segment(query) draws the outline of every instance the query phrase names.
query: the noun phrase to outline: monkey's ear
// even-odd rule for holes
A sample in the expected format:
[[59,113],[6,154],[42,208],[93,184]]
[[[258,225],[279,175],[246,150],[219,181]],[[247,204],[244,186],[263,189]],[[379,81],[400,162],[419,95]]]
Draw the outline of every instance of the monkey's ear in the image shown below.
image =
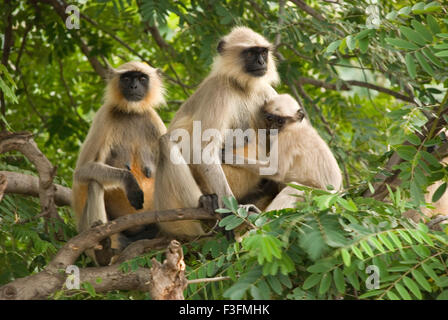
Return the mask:
[[219,54],[222,54],[224,51],[225,42],[224,40],[220,40],[217,46],[217,50]]
[[105,79],[106,81],[110,81],[116,74],[116,73],[115,69],[110,66],[109,65],[106,71]]
[[160,68],[156,68],[156,72],[159,77],[162,77],[163,76],[163,72]]

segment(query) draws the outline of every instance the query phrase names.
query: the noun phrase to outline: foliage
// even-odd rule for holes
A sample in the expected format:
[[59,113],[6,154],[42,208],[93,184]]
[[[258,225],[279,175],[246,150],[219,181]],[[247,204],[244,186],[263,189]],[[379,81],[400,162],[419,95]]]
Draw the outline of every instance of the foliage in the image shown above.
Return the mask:
[[[68,30],[56,10],[43,1],[14,1],[1,12],[2,50],[5,46],[6,31],[11,20],[13,36],[7,64],[0,66],[0,88],[4,97],[5,112],[0,116],[12,131],[31,130],[40,148],[58,168],[58,183],[69,186],[79,148],[86,135],[94,113],[100,106],[104,83],[88,61],[93,57],[116,66],[131,59],[144,60],[164,71],[168,104],[158,111],[168,125],[180,103],[187,98],[209,71],[219,37],[225,34],[235,25],[247,25],[277,44],[277,64],[282,83],[276,90],[291,93],[302,102],[313,124],[332,149],[344,173],[344,191],[335,194],[303,187],[304,197],[297,208],[252,215],[238,208],[235,200],[228,199],[222,213],[232,213],[220,222],[227,231],[248,226],[250,230],[241,242],[228,241],[222,235],[207,241],[184,244],[189,279],[228,276],[230,280],[189,285],[185,295],[191,299],[409,299],[448,299],[447,231],[429,231],[424,223],[414,224],[402,216],[403,212],[429,207],[424,198],[426,188],[435,181],[443,180],[432,200],[436,201],[446,191],[448,172],[433,152],[445,143],[446,135],[435,130],[441,121],[447,121],[448,29],[447,8],[443,1],[380,1],[354,0],[334,2],[305,1],[314,11],[313,17],[290,1],[275,2],[265,0],[235,1],[196,0],[179,1],[133,0],[74,1],[81,11],[80,29]],[[40,211],[37,200],[7,195],[0,204],[0,285],[42,269],[62,243],[75,233],[69,209],[59,209],[63,220],[63,239],[56,239],[52,221],[36,218]],[[76,295],[57,292],[55,299],[144,299],[148,296],[134,292],[95,293],[92,286],[85,284]],[[387,196],[381,201],[363,196],[366,190],[374,191],[377,175],[390,176],[399,172],[400,185],[396,188],[389,187]],[[35,170],[21,155],[1,155],[1,169],[31,174]],[[162,257],[158,252],[138,259],[123,267],[125,272],[149,264],[151,256]],[[365,269],[372,265],[379,269],[379,288],[368,290],[365,283],[372,283],[372,274]],[[402,161],[391,169],[385,164],[396,151]],[[82,257],[78,264],[82,266],[91,265],[89,259]],[[81,40],[90,48],[88,54],[82,50]]]

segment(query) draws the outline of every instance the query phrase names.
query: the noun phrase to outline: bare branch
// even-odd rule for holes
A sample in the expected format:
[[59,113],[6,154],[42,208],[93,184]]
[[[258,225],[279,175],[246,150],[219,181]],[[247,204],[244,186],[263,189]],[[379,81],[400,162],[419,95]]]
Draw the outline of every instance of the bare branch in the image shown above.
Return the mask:
[[8,184],[7,178],[4,175],[0,174],[0,202],[2,199]]
[[183,292],[187,285],[187,280],[185,276],[185,263],[183,257],[183,253],[181,244],[175,240],[172,240],[169,246],[166,255],[166,259],[161,265],[154,257],[152,260],[152,267],[149,273],[151,279],[147,282],[150,286],[150,291],[151,297],[155,300],[184,300]]
[[[18,279],[0,288],[0,299],[43,299],[61,288],[65,280],[64,270],[75,262],[78,257],[86,250],[93,247],[103,239],[111,235],[133,227],[158,222],[164,222],[182,220],[215,220],[217,216],[211,214],[203,208],[186,208],[161,211],[150,211],[124,216],[102,225],[87,230],[71,239],[61,248],[53,259],[42,272],[23,278]],[[150,278],[141,273],[142,268],[134,274],[125,275],[117,270],[119,263],[112,266],[100,268],[89,268],[81,271],[81,275],[91,279],[93,286],[105,291],[109,290],[130,288],[141,289]],[[181,253],[178,246],[170,247],[170,253],[174,257],[167,259],[169,264],[176,266],[181,266],[180,259]],[[102,286],[93,280],[102,275],[107,285]],[[177,283],[182,284],[180,270],[176,273],[172,273]],[[139,251],[131,248],[128,253],[123,254],[128,257]],[[148,242],[136,246],[145,251],[148,246]],[[161,244],[154,240],[153,244]]]
[[47,213],[49,217],[55,218],[59,218],[59,216],[55,204],[55,189],[53,184],[53,180],[56,173],[56,169],[39,149],[32,138],[32,134],[27,132],[16,133],[6,132],[5,131],[0,133],[0,153],[3,153],[15,150],[19,151],[25,155],[35,166],[39,174],[39,196],[42,213]]
[[[39,197],[39,178],[35,176],[30,175],[21,173],[5,171],[0,171],[0,175],[4,176],[7,180],[8,184],[6,188],[5,192],[11,194],[18,194],[36,197]],[[71,202],[71,189],[57,184],[54,184],[55,191],[54,196],[55,204],[59,206],[70,206]]]

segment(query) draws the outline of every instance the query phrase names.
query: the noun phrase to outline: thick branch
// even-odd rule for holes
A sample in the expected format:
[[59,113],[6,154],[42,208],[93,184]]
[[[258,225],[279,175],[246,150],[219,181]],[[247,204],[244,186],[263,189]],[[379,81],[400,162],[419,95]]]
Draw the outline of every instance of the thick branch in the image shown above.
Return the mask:
[[53,180],[56,173],[56,167],[53,167],[51,163],[42,152],[41,152],[32,138],[32,134],[27,132],[16,133],[6,132],[5,131],[0,133],[0,153],[3,153],[16,150],[22,153],[33,163],[37,170],[39,175],[39,196],[42,213],[54,218],[59,218],[55,203],[55,189],[53,184]]
[[[189,208],[185,209],[177,209],[161,211],[149,211],[121,217],[106,224],[89,229],[71,239],[62,247],[53,259],[42,272],[24,278],[18,279],[0,288],[0,299],[44,299],[57,290],[60,290],[65,280],[64,272],[69,265],[73,265],[77,258],[86,250],[93,247],[103,239],[111,235],[133,227],[158,222],[164,222],[182,220],[215,220],[216,216],[201,208]],[[122,274],[114,273],[116,269],[109,267],[103,268],[89,268],[84,275],[89,279],[96,279],[99,274],[105,275],[105,278],[109,277],[108,271],[112,273],[111,280],[106,282],[113,284],[104,286],[103,289],[111,290],[117,288],[129,288],[130,283],[136,285],[139,289],[145,282],[140,282],[141,278],[141,274],[127,277]],[[180,254],[178,251],[174,250],[173,254]],[[140,252],[137,250],[129,250],[133,252]],[[134,255],[128,253],[127,257]]]
[[[26,195],[29,196],[39,197],[39,178],[35,176],[30,175],[21,173],[5,171],[0,171],[0,175],[3,175],[6,179],[8,183],[7,187],[5,191],[6,193]],[[55,191],[54,196],[55,204],[59,206],[71,206],[71,189],[57,184],[54,184]]]

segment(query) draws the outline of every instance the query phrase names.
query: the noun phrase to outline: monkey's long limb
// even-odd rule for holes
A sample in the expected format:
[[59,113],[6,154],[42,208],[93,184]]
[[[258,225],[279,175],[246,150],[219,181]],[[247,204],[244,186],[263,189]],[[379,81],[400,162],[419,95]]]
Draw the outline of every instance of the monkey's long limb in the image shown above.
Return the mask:
[[87,183],[91,181],[95,181],[100,184],[103,188],[112,187],[120,187],[125,191],[131,205],[138,210],[143,207],[143,193],[136,180],[130,171],[123,169],[117,168],[98,162],[89,162],[79,168],[75,172],[74,176],[77,181]]
[[234,197],[233,193],[228,183],[224,172],[220,164],[203,164],[199,165],[195,165],[195,169],[204,179],[207,183],[209,190],[210,188],[210,193],[215,193],[218,197],[219,205],[221,208],[223,204],[222,201],[222,197]]
[[81,232],[90,228],[93,224],[100,223],[107,223],[108,221],[105,207],[104,198],[104,189],[98,182],[94,181],[90,181],[88,185],[88,196],[82,217],[78,224],[78,230]]
[[114,167],[98,162],[90,162],[83,165],[78,169],[76,171],[74,176],[77,181],[82,182],[89,182],[90,180],[94,180],[101,184],[101,185],[105,187],[112,186],[119,186],[124,187],[124,183],[133,175],[127,170]]

